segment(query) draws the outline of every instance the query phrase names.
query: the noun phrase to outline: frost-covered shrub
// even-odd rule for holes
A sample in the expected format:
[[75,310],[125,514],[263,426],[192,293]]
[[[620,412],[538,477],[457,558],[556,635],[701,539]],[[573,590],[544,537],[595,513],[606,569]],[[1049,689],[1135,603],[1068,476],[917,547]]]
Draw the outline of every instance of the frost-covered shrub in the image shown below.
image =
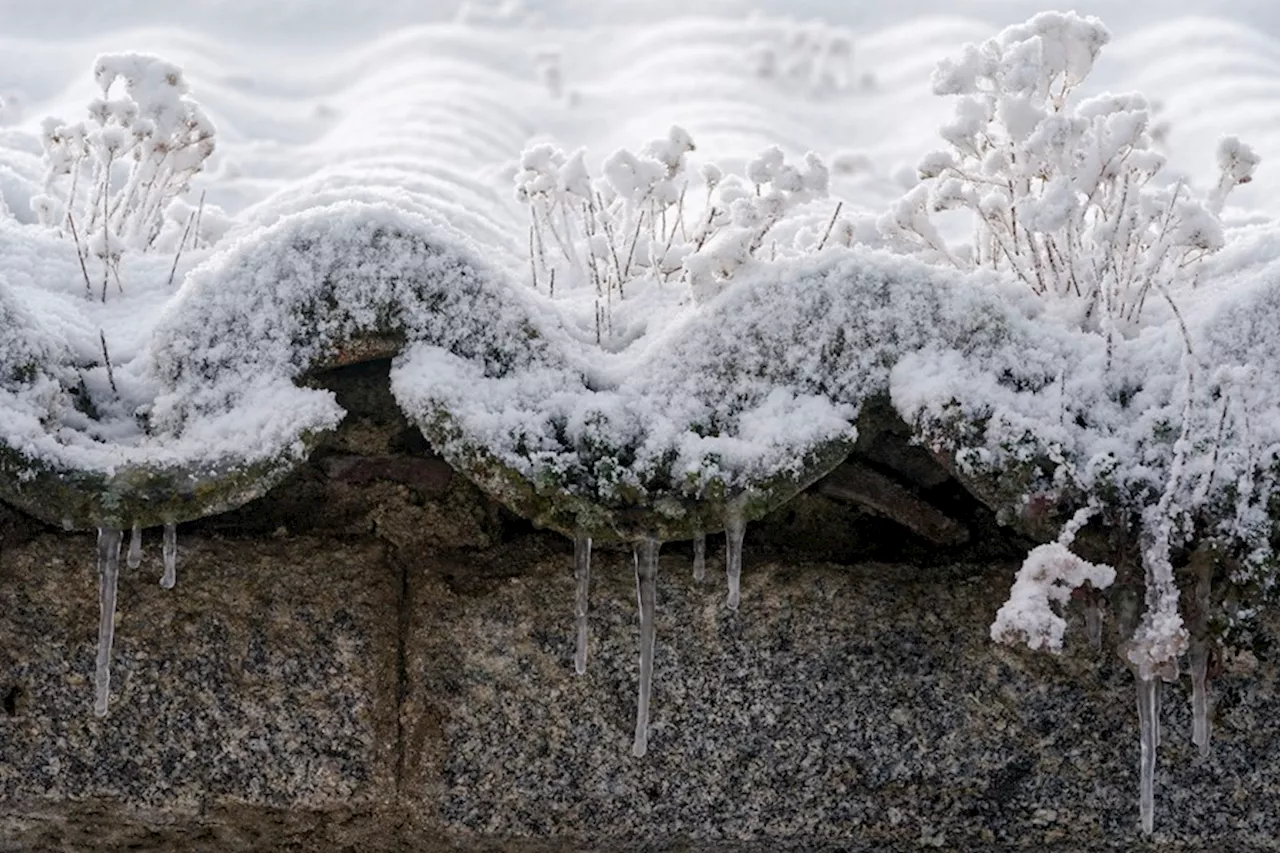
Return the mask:
[[[918,167],[922,181],[881,219],[882,230],[894,246],[963,268],[986,267],[1009,271],[1040,294],[1076,300],[1084,327],[1105,329],[1109,336],[1133,328],[1146,304],[1196,280],[1199,260],[1223,247],[1223,232],[1216,216],[1232,187],[1250,180],[1259,158],[1235,138],[1223,140],[1218,155],[1222,178],[1207,199],[1200,198],[1182,181],[1164,179],[1165,157],[1153,149],[1151,111],[1140,94],[1105,94],[1081,100],[1074,96],[1110,35],[1098,19],[1046,12],[940,64],[932,78],[936,94],[958,97],[954,119],[941,129],[949,147],[927,155]],[[973,214],[975,238],[970,245],[948,246],[932,219],[935,212],[962,209]]]
[[[1165,158],[1154,149],[1149,105],[1141,95],[1077,95],[1110,35],[1098,20],[1069,13],[1044,13],[940,64],[933,78],[935,93],[956,98],[955,118],[941,129],[948,148],[927,155],[919,166],[920,181],[878,221],[878,239],[889,246],[962,271],[994,271],[1018,286],[1006,294],[1011,306],[1040,326],[1039,339],[983,354],[927,348],[906,354],[895,366],[891,390],[896,406],[967,483],[1008,517],[1023,519],[1041,535],[1062,524],[1058,540],[1032,550],[992,628],[993,639],[1059,651],[1065,624],[1060,611],[1076,587],[1107,588],[1134,563],[1141,566],[1146,605],[1140,620],[1124,626],[1121,652],[1140,680],[1145,757],[1153,754],[1158,681],[1177,678],[1179,658],[1190,651],[1197,694],[1203,694],[1208,592],[1198,588],[1193,624],[1184,622],[1180,591],[1195,554],[1213,553],[1225,576],[1274,585],[1278,439],[1271,425],[1280,414],[1280,400],[1258,390],[1280,367],[1274,344],[1274,288],[1239,275],[1269,255],[1261,238],[1225,264],[1214,264],[1229,245],[1219,215],[1232,188],[1250,181],[1260,160],[1248,146],[1228,137],[1218,147],[1219,180],[1203,195],[1165,172]],[[947,239],[958,213],[970,215],[973,242],[960,244]],[[1143,823],[1150,832],[1152,759],[1143,758]],[[1081,550],[1078,535],[1088,521],[1097,529],[1092,551]]]
[[554,295],[558,286],[561,290],[588,287],[595,292],[595,330],[598,343],[608,334],[612,320],[612,303],[625,297],[628,283],[645,276],[665,280],[680,271],[683,257],[677,238],[689,228],[683,220],[686,155],[695,149],[692,140],[681,128],[673,128],[667,138],[649,143],[638,155],[621,149],[604,162],[602,179],[593,179],[586,165],[583,149],[569,155],[549,144],[536,145],[522,153],[515,194],[530,210],[529,250],[533,285]]
[[[554,295],[556,291],[589,286],[595,291],[597,343],[611,334],[614,304],[644,282],[686,282],[695,300],[704,301],[720,291],[738,269],[762,254],[773,228],[802,205],[827,195],[830,172],[815,154],[807,154],[803,168],[787,162],[781,150],[773,147],[748,164],[746,177],[726,176],[720,168],[707,163],[695,178],[689,172],[687,158],[696,148],[688,133],[674,126],[665,138],[653,140],[636,153],[621,149],[604,160],[599,179],[591,176],[582,149],[570,155],[549,144],[539,144],[524,151],[516,178],[516,196],[530,209],[529,250],[533,286]],[[696,211],[689,193],[691,184],[704,190],[703,211]],[[768,260],[793,248],[793,244],[768,244]]]
[[102,96],[90,102],[87,120],[67,123],[55,118],[45,119],[42,138],[48,169],[44,192],[31,201],[40,222],[72,236],[82,259],[97,258],[103,270],[103,299],[109,273],[118,279],[120,258],[127,251],[147,251],[159,239],[171,203],[186,190],[214,151],[214,127],[198,103],[188,97],[188,87],[179,66],[146,54],[126,53],[99,56],[93,72]]
[[693,251],[686,257],[684,264],[695,300],[704,301],[719,292],[738,269],[760,254],[773,228],[796,208],[828,195],[830,171],[816,154],[806,154],[804,168],[787,163],[781,150],[774,147],[767,150],[749,164],[745,181],[735,176],[719,179],[719,175],[712,175],[714,196],[703,225],[696,237]]
[[[1212,441],[1197,444],[1202,390],[1189,333],[1177,300],[1196,284],[1201,261],[1225,245],[1218,213],[1232,187],[1250,180],[1259,158],[1244,144],[1229,138],[1219,146],[1220,181],[1206,199],[1196,195],[1183,180],[1163,181],[1164,157],[1152,148],[1148,103],[1139,95],[1074,96],[1110,35],[1098,20],[1069,13],[1043,13],[941,63],[932,79],[936,94],[958,97],[954,119],[941,130],[949,148],[926,155],[919,168],[922,180],[880,220],[881,232],[891,245],[961,269],[991,268],[1008,274],[1064,308],[1063,321],[1097,337],[1102,355],[1092,376],[1074,378],[1070,400],[1053,384],[1066,383],[1070,368],[1033,380],[1021,390],[1060,398],[1051,421],[1037,423],[1034,412],[1026,426],[1027,444],[998,419],[987,427],[1003,444],[1004,465],[1039,446],[1056,474],[1043,488],[1101,500],[1134,515],[1147,575],[1149,608],[1128,656],[1147,678],[1186,648],[1170,556],[1171,548],[1193,535],[1206,495],[1196,494],[1188,475]],[[975,237],[970,245],[950,245],[933,217],[950,209],[972,213]],[[1020,624],[1012,601],[996,634],[1007,639],[1021,632],[1035,645],[1042,632],[1033,607]],[[1181,348],[1123,346],[1153,326],[1176,330]],[[1069,410],[1076,410],[1074,435],[1054,438]],[[1031,568],[1041,571],[1053,561],[1037,559]],[[1146,316],[1160,302],[1160,316]]]

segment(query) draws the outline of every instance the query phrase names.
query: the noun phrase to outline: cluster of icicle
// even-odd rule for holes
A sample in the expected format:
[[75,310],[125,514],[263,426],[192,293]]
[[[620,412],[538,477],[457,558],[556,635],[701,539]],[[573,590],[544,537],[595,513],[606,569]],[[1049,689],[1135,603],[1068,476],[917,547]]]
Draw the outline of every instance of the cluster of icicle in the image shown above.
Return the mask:
[[[648,536],[635,544],[634,557],[641,635],[639,689],[633,755],[640,758],[646,754],[655,647],[656,584],[660,541]],[[100,619],[95,684],[95,715],[105,716],[108,709],[115,606],[123,530],[102,527],[98,532],[98,567],[100,587]],[[1176,680],[1176,667],[1170,666],[1164,672],[1136,673],[1140,735],[1140,815],[1143,832],[1150,834],[1154,827],[1154,774],[1160,735],[1161,680]],[[1207,675],[1209,648],[1207,624],[1210,590],[1208,569],[1200,570],[1195,590],[1195,612],[1188,656],[1192,681],[1193,740],[1201,756],[1209,755],[1210,732]],[[586,672],[588,644],[588,611],[592,538],[581,534],[575,538],[574,559],[576,583],[575,611],[576,627],[575,669],[580,676]],[[741,512],[732,509],[725,517],[727,593],[726,604],[732,610],[738,610],[745,522]],[[176,582],[176,524],[164,526],[162,587],[172,589]],[[1088,603],[1085,616],[1087,636],[1093,649],[1102,646],[1102,614],[1097,598]],[[693,576],[696,582],[705,580],[706,536],[700,532],[693,542]],[[127,557],[128,568],[137,569],[142,559],[141,530],[134,525]],[[1122,637],[1130,633],[1133,614],[1122,606],[1119,619]]]
[[[97,559],[100,599],[100,617],[95,678],[95,714],[102,718],[108,711],[110,688],[110,669],[114,630],[117,591],[123,531],[117,528],[99,528],[97,543]],[[171,590],[176,584],[177,547],[176,524],[171,523],[164,526],[162,554],[164,570],[160,585]],[[134,524],[126,560],[129,569],[138,569],[142,560],[142,536],[140,527]]]
[[[635,545],[634,557],[640,624],[640,679],[633,755],[640,758],[646,754],[655,644],[656,582],[660,541],[648,536]],[[1154,831],[1154,778],[1157,750],[1160,740],[1161,680],[1175,681],[1178,675],[1176,664],[1150,674],[1135,671],[1140,732],[1140,816],[1143,833],[1150,834]],[[1210,585],[1208,568],[1202,566],[1195,589],[1195,611],[1188,655],[1192,681],[1193,741],[1202,757],[1208,757],[1210,741],[1209,704],[1206,681],[1209,650],[1207,615],[1209,607]],[[575,539],[574,560],[577,587],[575,601],[576,633],[575,668],[579,675],[585,674],[587,662],[591,538],[582,534]],[[746,523],[740,513],[732,511],[725,518],[727,580],[729,588],[726,605],[735,612],[739,606],[742,551]],[[1097,597],[1088,603],[1085,616],[1087,635],[1093,649],[1102,647],[1102,614]],[[706,535],[699,533],[693,543],[693,574],[695,581],[705,580]],[[1119,628],[1123,637],[1131,634],[1134,613],[1121,609]]]
[[[1154,784],[1157,750],[1161,741],[1160,720],[1162,681],[1177,681],[1179,670],[1175,661],[1169,661],[1164,667],[1149,671],[1133,666],[1137,690],[1137,702],[1140,727],[1140,787],[1139,808],[1142,831],[1149,836],[1154,830]],[[1187,655],[1192,684],[1192,741],[1201,757],[1208,757],[1210,750],[1210,730],[1207,674],[1209,657],[1208,614],[1210,599],[1210,571],[1207,564],[1198,567],[1194,598],[1194,607]],[[1098,651],[1102,646],[1102,615],[1099,598],[1095,597],[1086,605],[1085,620],[1086,630],[1091,647]],[[1136,615],[1131,602],[1123,602],[1118,612],[1118,628],[1121,638],[1132,635]],[[1125,644],[1121,645],[1120,654],[1127,661]]]
[[[637,543],[633,552],[640,622],[640,676],[635,737],[632,751],[634,756],[641,757],[647,753],[648,722],[656,638],[655,625],[657,571],[660,542],[656,538],[646,537]],[[578,675],[586,674],[588,631],[587,617],[590,576],[590,558],[592,539],[588,536],[580,535],[575,538],[575,575],[577,584],[575,601],[576,635],[575,668]],[[736,612],[739,606],[743,540],[745,535],[745,520],[740,511],[731,508],[725,519],[726,549],[726,564],[728,583],[727,607]],[[705,580],[706,534],[698,533],[694,540],[693,578],[697,581]]]

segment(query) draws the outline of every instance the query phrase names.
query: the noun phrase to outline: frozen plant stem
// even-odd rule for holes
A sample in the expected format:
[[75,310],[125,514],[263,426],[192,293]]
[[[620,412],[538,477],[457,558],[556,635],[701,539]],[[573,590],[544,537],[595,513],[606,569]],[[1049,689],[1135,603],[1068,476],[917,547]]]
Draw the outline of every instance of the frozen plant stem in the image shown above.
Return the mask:
[[110,358],[104,331],[100,329],[100,339],[104,361],[110,387],[114,395],[120,396],[115,382],[113,367]]
[[706,539],[705,533],[699,531],[695,536],[693,543],[693,577],[696,582],[704,581],[706,572],[705,565]]
[[95,700],[94,711],[96,716],[104,717],[108,710],[110,683],[110,668],[114,629],[114,622],[120,551],[124,532],[120,529],[100,528],[98,532],[97,554],[100,594],[100,618],[95,678]]
[[1144,678],[1138,676],[1137,681],[1140,730],[1140,815],[1143,834],[1149,835],[1154,831],[1154,778],[1157,748],[1159,741],[1159,705],[1161,682],[1159,676]]
[[655,642],[656,581],[660,543],[655,538],[647,537],[639,543],[634,554],[640,622],[640,633],[641,645],[639,694],[635,738],[632,752],[635,757],[643,757],[647,751],[647,733],[652,682]]
[[[195,219],[195,212],[189,215],[186,227],[183,233],[176,251],[174,259],[168,279],[167,287],[172,287],[176,275],[176,271],[183,251],[191,232]],[[203,202],[203,192],[202,194],[202,204]]]
[[575,539],[574,548],[574,556],[576,587],[575,609],[576,633],[575,669],[578,675],[585,674],[586,670],[588,643],[588,617],[590,568],[590,558],[592,541],[591,537],[579,534]]
[[127,559],[127,564],[130,569],[136,569],[140,566],[142,554],[142,536],[140,527],[136,522],[132,528],[130,542]]
[[740,510],[734,507],[727,512],[725,521],[726,545],[726,566],[728,585],[727,606],[734,611],[738,609],[740,601],[740,585],[743,541],[745,534],[745,521]]
[[177,544],[176,531],[176,524],[170,522],[164,526],[162,551],[163,555],[164,572],[161,582],[161,586],[166,589],[172,589],[176,583]]

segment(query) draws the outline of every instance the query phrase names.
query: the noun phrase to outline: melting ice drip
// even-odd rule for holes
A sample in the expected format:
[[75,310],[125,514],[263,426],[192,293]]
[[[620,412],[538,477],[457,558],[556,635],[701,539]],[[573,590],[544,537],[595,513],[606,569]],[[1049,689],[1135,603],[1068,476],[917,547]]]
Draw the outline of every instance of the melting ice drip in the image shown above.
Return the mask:
[[98,532],[97,549],[100,601],[100,618],[95,678],[95,714],[101,718],[107,714],[109,698],[111,653],[113,641],[116,596],[119,572],[119,562],[123,531],[119,529],[101,528]]
[[[1209,653],[1210,564],[1206,561],[1198,567],[1190,641],[1188,649],[1188,660],[1192,684],[1192,739],[1201,757],[1208,757],[1210,750],[1210,729],[1207,672]],[[1175,681],[1179,672],[1175,663],[1171,662],[1165,671],[1154,673],[1136,673],[1138,709],[1140,726],[1140,820],[1144,834],[1152,834],[1154,827],[1154,777],[1157,751],[1161,740],[1160,716],[1162,680]]]
[[734,507],[726,514],[726,565],[728,585],[727,606],[734,611],[738,609],[740,601],[740,584],[742,560],[742,550],[745,533],[745,521],[740,510]]
[[[95,673],[95,698],[94,711],[96,716],[103,717],[108,713],[110,690],[110,673],[121,550],[124,535],[122,529],[99,528],[97,543],[97,565],[99,580],[100,616]],[[176,524],[170,523],[164,526],[163,543],[164,574],[160,584],[170,590],[175,586],[177,551]],[[136,523],[132,526],[126,564],[131,569],[139,568],[142,560],[142,535],[140,526]]]
[[1160,739],[1159,713],[1160,709],[1161,679],[1157,676],[1146,678],[1139,676],[1137,680],[1138,692],[1137,698],[1140,727],[1140,816],[1143,832],[1149,835],[1154,831],[1154,776],[1157,750]]
[[656,583],[660,542],[651,537],[640,541],[634,553],[634,557],[640,620],[640,676],[637,717],[633,755],[640,758],[647,753],[647,733],[652,682],[655,639]]
[[701,582],[705,580],[706,570],[705,564],[706,544],[706,537],[704,532],[697,532],[693,541],[693,578],[695,582]]
[[1088,638],[1090,647],[1096,651],[1102,648],[1102,635],[1103,621],[1101,607],[1097,599],[1092,599],[1086,606],[1085,619]]
[[590,569],[591,537],[579,535],[575,539],[574,557],[575,563],[576,593],[575,603],[576,637],[575,669],[578,675],[586,674],[588,635],[588,616]]
[[1188,655],[1192,682],[1193,741],[1202,757],[1208,757],[1210,750],[1209,702],[1207,688],[1207,673],[1209,653],[1208,632],[1208,615],[1210,603],[1210,566],[1206,561],[1199,568],[1194,598],[1196,606],[1191,640],[1188,651]]
[[136,569],[140,566],[142,558],[142,535],[140,525],[135,522],[131,531],[130,544],[127,557],[127,566],[131,569]]
[[[651,699],[655,648],[656,584],[660,543],[655,537],[646,537],[634,546],[633,555],[640,622],[640,675],[635,736],[632,752],[635,757],[642,757],[647,753],[649,712]],[[575,609],[576,636],[575,655],[575,670],[580,675],[585,673],[587,657],[591,538],[580,534],[575,537],[574,557],[576,586]],[[740,512],[732,511],[726,515],[726,563],[729,586],[728,606],[735,611],[739,603],[742,548],[745,532],[745,521]],[[705,578],[706,535],[699,531],[694,537],[694,580],[699,581]]]
[[176,583],[177,546],[176,524],[170,523],[164,525],[162,551],[164,571],[160,585],[166,589],[172,589]]

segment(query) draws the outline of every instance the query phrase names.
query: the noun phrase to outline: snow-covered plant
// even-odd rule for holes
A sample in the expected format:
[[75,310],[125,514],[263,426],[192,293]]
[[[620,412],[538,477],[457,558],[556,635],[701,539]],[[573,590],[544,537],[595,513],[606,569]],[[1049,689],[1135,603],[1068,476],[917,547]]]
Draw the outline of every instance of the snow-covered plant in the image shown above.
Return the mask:
[[[591,177],[582,149],[570,155],[547,143],[534,146],[523,152],[516,178],[516,197],[530,208],[531,222],[528,236],[531,277],[535,290],[545,286],[549,293],[587,285],[596,291],[596,340],[601,341],[611,330],[613,305],[641,281],[686,282],[699,303],[719,292],[738,269],[767,249],[771,259],[779,248],[766,240],[776,225],[798,207],[828,194],[829,170],[815,154],[807,154],[803,168],[788,163],[780,149],[770,148],[748,164],[746,178],[727,176],[715,164],[704,165],[695,180],[688,172],[687,155],[696,149],[686,131],[674,126],[665,138],[650,141],[638,154],[621,149],[604,160],[599,179]],[[704,211],[692,215],[688,187],[695,182],[705,187]],[[827,240],[836,223],[834,217],[822,239]]]
[[1060,609],[1066,605],[1073,591],[1088,583],[1096,589],[1105,589],[1114,582],[1116,573],[1113,567],[1085,560],[1069,550],[1078,532],[1096,511],[1095,505],[1080,510],[1064,528],[1056,541],[1038,546],[1029,553],[1018,573],[1009,598],[999,611],[990,631],[993,639],[999,642],[1024,642],[1032,649],[1046,648],[1054,653],[1062,650],[1066,621],[1054,605]]
[[[1164,180],[1165,157],[1154,150],[1149,102],[1138,94],[1105,94],[1081,100],[1074,96],[1110,36],[1099,20],[1070,13],[1043,13],[981,44],[966,46],[959,57],[942,61],[932,78],[935,94],[958,97],[954,119],[941,129],[949,148],[928,154],[918,166],[922,180],[881,219],[882,231],[894,246],[964,268],[985,267],[1008,271],[1039,293],[1078,301],[1084,326],[1122,334],[1137,322],[1146,304],[1196,280],[1199,261],[1223,246],[1223,233],[1216,215],[1231,188],[1249,181],[1259,160],[1249,147],[1233,139],[1224,140],[1218,154],[1222,178],[1208,199],[1199,198],[1182,180]],[[974,215],[974,240],[969,245],[949,246],[932,220],[935,212],[961,209]]]
[[737,270],[762,250],[771,231],[783,218],[800,206],[827,196],[830,176],[828,168],[816,154],[807,153],[803,168],[787,163],[782,151],[772,146],[748,164],[746,182],[734,175],[720,180],[714,174],[708,184],[714,191],[714,198],[695,240],[694,249],[683,261],[695,301],[702,302],[718,293]]
[[751,46],[749,60],[756,76],[816,92],[838,91],[847,88],[853,81],[853,37],[848,30],[817,21],[794,25],[789,28],[778,42],[761,42]]
[[97,258],[103,271],[103,299],[108,275],[118,276],[119,261],[126,251],[148,251],[160,235],[170,204],[185,191],[214,151],[214,127],[198,103],[188,97],[188,86],[179,67],[149,54],[125,53],[99,56],[93,72],[102,95],[89,104],[87,120],[67,123],[55,118],[45,119],[42,140],[48,169],[43,193],[31,201],[40,222],[72,236],[83,261]]
[[[1195,284],[1200,262],[1225,244],[1218,213],[1231,189],[1250,180],[1259,160],[1249,147],[1232,138],[1222,141],[1218,155],[1221,178],[1207,199],[1197,197],[1183,180],[1162,181],[1165,158],[1152,148],[1150,111],[1143,96],[1105,94],[1081,100],[1074,96],[1110,36],[1099,20],[1070,13],[1043,13],[979,45],[967,45],[959,57],[942,61],[933,77],[934,92],[958,98],[954,119],[941,129],[949,148],[926,155],[919,168],[921,182],[880,219],[880,231],[892,245],[962,269],[989,268],[1008,273],[1044,297],[1069,301],[1081,328],[1104,335],[1108,366],[1115,339],[1137,334],[1146,305],[1160,299],[1181,321],[1174,295]],[[1162,491],[1141,511],[1140,523],[1150,605],[1129,656],[1146,677],[1185,647],[1169,553],[1190,511],[1184,473],[1195,420],[1189,402]],[[971,212],[974,230],[973,244],[949,246],[933,216],[949,209]],[[1062,460],[1066,477],[1088,488],[1097,481]],[[1186,400],[1195,398],[1195,368],[1186,358]],[[1046,563],[1037,557],[1023,573]]]
[[[1218,183],[1206,194],[1195,193],[1185,180],[1166,176],[1166,158],[1155,149],[1150,105],[1140,94],[1077,95],[1110,35],[1096,18],[1056,12],[1040,14],[940,64],[932,78],[935,94],[957,98],[954,118],[941,129],[948,148],[926,155],[919,167],[920,182],[878,220],[879,236],[893,248],[966,271],[995,270],[1054,305],[1046,311],[1012,288],[1009,295],[1048,323],[1045,340],[960,369],[968,387],[940,406],[964,410],[957,422],[933,425],[963,475],[978,483],[1018,482],[1012,489],[995,486],[1001,508],[1033,516],[1037,502],[1054,510],[1083,505],[1055,541],[1030,552],[991,631],[994,639],[1060,650],[1064,625],[1060,611],[1074,589],[1087,582],[1099,589],[1114,583],[1116,570],[1081,557],[1073,542],[1084,523],[1095,516],[1113,537],[1105,547],[1142,565],[1146,606],[1139,624],[1125,624],[1121,652],[1138,677],[1143,717],[1142,820],[1147,832],[1152,828],[1151,790],[1159,680],[1177,678],[1179,660],[1195,639],[1183,621],[1175,562],[1208,545],[1272,555],[1269,523],[1246,528],[1236,520],[1271,502],[1275,484],[1255,478],[1261,454],[1243,409],[1241,383],[1227,377],[1240,354],[1216,341],[1180,307],[1209,297],[1194,290],[1206,259],[1226,244],[1219,213],[1232,189],[1251,180],[1260,159],[1248,146],[1231,137],[1218,145]],[[970,214],[973,242],[953,245],[945,234],[959,214]],[[1048,336],[1061,332],[1072,344],[1056,351]],[[1203,622],[1201,618],[1198,685],[1203,691]]]
[[603,178],[593,180],[586,165],[583,149],[569,155],[549,144],[539,144],[523,152],[516,180],[516,197],[530,208],[529,247],[534,288],[544,285],[553,296],[556,290],[589,285],[595,292],[597,341],[605,335],[611,322],[613,301],[624,298],[629,281],[647,276],[665,280],[681,268],[677,237],[687,230],[682,213],[686,186],[685,157],[695,146],[684,130],[674,126],[666,138],[650,142],[638,155],[622,149],[609,157],[603,165]]

